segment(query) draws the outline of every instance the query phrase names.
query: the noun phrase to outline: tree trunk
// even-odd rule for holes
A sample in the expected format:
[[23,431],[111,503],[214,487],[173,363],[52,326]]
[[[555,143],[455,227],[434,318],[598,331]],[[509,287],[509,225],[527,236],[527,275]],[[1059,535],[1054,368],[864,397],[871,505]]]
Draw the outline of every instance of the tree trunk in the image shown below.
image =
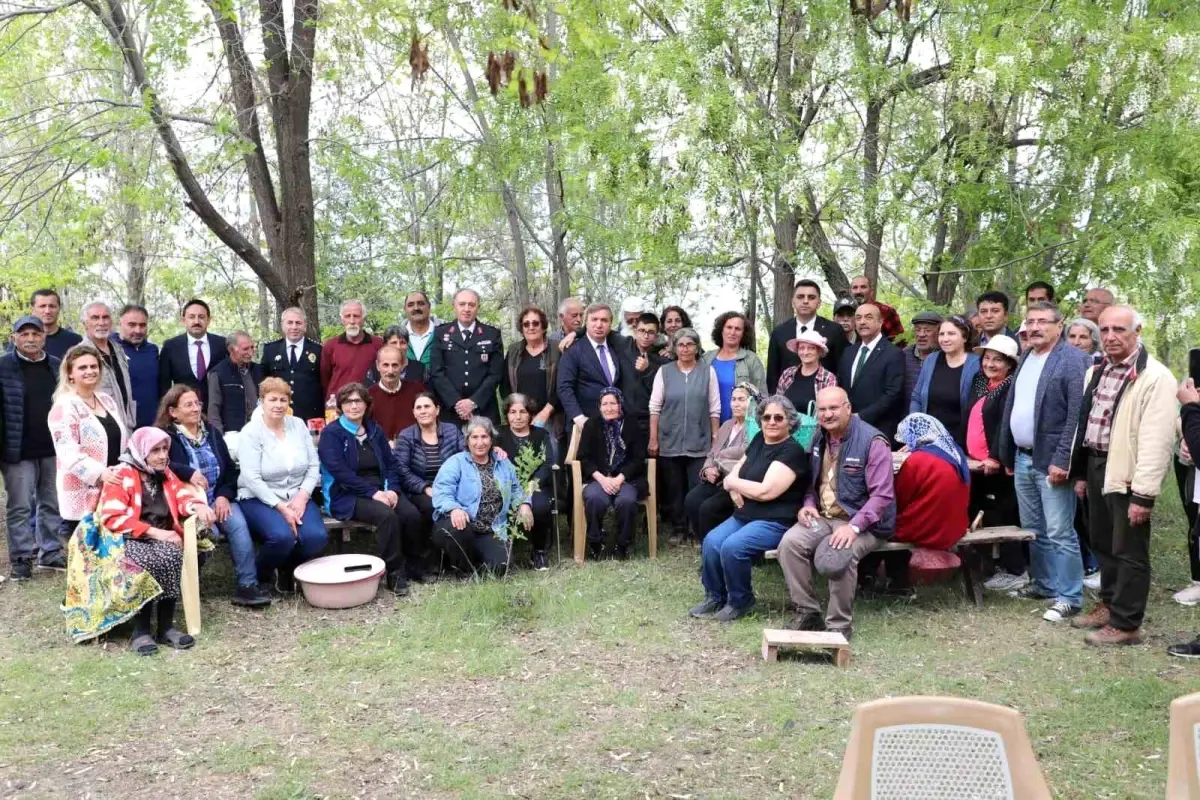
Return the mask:
[[864,273],[873,286],[878,286],[878,277],[884,228],[879,203],[878,181],[879,177],[879,131],[883,103],[873,97],[867,104],[863,142],[863,174],[865,209],[867,230],[866,247],[864,258]]
[[774,280],[773,305],[773,315],[777,321],[793,315],[792,298],[796,278],[794,262],[797,234],[799,222],[795,207],[782,198],[776,196],[776,221],[774,228],[775,250],[772,263],[772,271]]
[[756,330],[757,310],[757,296],[758,282],[757,278],[758,266],[758,205],[751,205],[748,209],[747,219],[749,246],[748,273],[749,290],[745,305],[746,325],[752,331]]
[[[553,98],[542,106],[544,129],[546,133],[546,147],[545,164],[548,213],[551,230],[551,265],[553,274],[554,302],[555,307],[572,294],[565,242],[566,234],[565,189],[562,172],[557,161],[556,144],[556,117]],[[553,3],[546,5],[546,35],[550,50],[559,50],[558,17]],[[548,82],[552,87],[556,82],[557,74],[556,63],[552,61],[546,65]]]

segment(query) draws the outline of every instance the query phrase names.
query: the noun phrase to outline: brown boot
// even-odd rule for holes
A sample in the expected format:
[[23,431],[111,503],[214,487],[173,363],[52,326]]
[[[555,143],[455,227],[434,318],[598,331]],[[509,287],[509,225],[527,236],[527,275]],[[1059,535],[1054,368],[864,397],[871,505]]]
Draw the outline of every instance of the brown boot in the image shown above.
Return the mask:
[[1110,625],[1106,625],[1099,630],[1088,633],[1085,637],[1085,641],[1088,645],[1097,646],[1111,646],[1136,645],[1141,643],[1140,629],[1135,629],[1131,631],[1126,631],[1115,628]]
[[1070,620],[1071,627],[1078,629],[1098,629],[1102,628],[1108,624],[1110,617],[1110,609],[1105,605],[1101,603],[1097,603],[1087,614],[1079,615]]

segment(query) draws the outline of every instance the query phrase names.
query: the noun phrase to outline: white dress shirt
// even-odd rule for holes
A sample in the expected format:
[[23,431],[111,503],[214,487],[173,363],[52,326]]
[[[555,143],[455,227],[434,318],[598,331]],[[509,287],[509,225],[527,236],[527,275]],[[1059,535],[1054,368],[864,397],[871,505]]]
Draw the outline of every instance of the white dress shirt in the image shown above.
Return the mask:
[[[854,360],[852,364],[851,383],[854,383],[860,361],[863,357],[862,350],[868,352],[866,357],[867,361],[875,348],[883,338],[882,333],[880,333],[870,342],[862,342],[860,351],[854,354]],[[865,364],[865,361],[860,362]]]
[[213,365],[211,348],[207,334],[198,339],[188,334],[187,338],[188,344],[188,358],[194,375],[199,379],[199,376],[196,371],[197,365],[197,343],[200,343],[200,349],[203,353],[206,372],[211,369]]

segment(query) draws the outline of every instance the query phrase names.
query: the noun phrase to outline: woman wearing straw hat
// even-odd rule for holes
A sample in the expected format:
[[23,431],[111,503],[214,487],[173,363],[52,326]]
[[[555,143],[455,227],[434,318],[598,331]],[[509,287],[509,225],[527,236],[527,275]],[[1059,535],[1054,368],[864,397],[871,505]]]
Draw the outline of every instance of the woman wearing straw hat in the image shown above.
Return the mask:
[[814,330],[808,330],[786,343],[786,348],[800,357],[800,365],[788,368],[781,375],[776,391],[788,398],[800,413],[809,413],[808,408],[815,406],[815,395],[823,389],[837,386],[837,380],[835,375],[821,366],[821,360],[828,352],[828,344],[826,338]]

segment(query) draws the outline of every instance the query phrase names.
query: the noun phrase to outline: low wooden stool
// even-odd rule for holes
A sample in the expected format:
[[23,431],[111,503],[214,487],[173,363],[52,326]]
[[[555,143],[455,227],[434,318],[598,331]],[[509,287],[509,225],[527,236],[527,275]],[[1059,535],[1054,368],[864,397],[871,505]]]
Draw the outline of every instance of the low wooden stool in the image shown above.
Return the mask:
[[779,647],[815,650],[835,650],[835,666],[842,667],[849,666],[851,658],[850,644],[841,633],[831,632],[798,631],[778,629],[763,629],[762,650],[763,660],[770,662],[777,661]]

